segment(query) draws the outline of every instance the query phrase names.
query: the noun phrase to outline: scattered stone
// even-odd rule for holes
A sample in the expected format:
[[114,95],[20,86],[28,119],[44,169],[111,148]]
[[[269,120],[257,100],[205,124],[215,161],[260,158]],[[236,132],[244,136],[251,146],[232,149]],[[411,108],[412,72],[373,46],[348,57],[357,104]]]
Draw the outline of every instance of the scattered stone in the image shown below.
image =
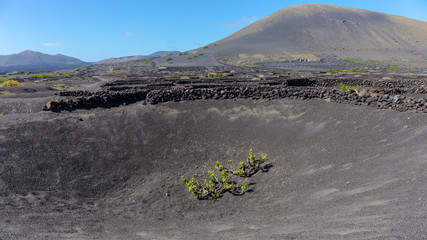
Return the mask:
[[56,100],[51,100],[53,101],[49,101],[48,104],[47,102],[44,108],[43,107],[43,111],[55,111],[60,105],[60,101]]

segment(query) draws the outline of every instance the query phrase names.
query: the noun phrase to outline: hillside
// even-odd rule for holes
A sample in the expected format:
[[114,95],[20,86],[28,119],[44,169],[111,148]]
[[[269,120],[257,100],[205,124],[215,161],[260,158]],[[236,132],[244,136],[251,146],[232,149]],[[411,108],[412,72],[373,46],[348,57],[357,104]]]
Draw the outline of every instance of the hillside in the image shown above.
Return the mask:
[[405,17],[385,14],[371,11],[320,4],[310,4],[288,7],[266,17],[227,37],[209,45],[209,49],[203,48],[196,49],[192,52],[202,52],[206,55],[213,55],[221,59],[233,57],[238,59],[257,58],[263,60],[271,60],[288,61],[300,59],[319,59],[323,56],[336,56],[381,61],[393,59],[408,61],[414,61],[418,63],[427,63],[427,22],[411,19]]
[[17,54],[5,55],[0,55],[0,72],[4,72],[20,70],[33,71],[40,71],[53,70],[75,68],[88,65],[89,64],[79,59],[67,56],[61,54],[51,55],[33,51],[27,50]]
[[163,57],[168,55],[171,54],[175,54],[180,53],[177,51],[158,51],[149,55],[139,55],[122,57],[112,58],[105,59],[97,62],[94,64],[101,64],[116,63],[120,63],[134,61],[146,59],[150,59]]

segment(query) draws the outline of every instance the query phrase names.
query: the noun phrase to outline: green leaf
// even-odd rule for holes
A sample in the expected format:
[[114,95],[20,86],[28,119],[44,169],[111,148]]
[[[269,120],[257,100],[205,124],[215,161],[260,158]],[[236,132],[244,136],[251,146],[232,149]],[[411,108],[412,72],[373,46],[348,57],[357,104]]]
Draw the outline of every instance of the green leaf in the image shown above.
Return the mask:
[[209,175],[210,173],[209,180],[213,181],[214,179],[215,181],[215,173],[211,171],[208,171]]
[[215,168],[217,168],[221,165],[220,164],[218,160],[215,164]]
[[260,162],[258,163],[263,163],[264,162],[267,155],[262,155],[264,156],[260,157],[258,161]]
[[194,192],[196,190],[196,186],[194,185],[192,185],[188,187],[189,191],[190,192]]
[[231,165],[232,163],[232,161],[230,160],[228,160],[228,164]]
[[246,190],[250,188],[249,187],[247,180],[245,180],[245,181],[241,183],[241,188],[242,190]]
[[240,165],[243,167],[247,166],[246,165],[243,161],[239,163],[241,164]]
[[182,177],[183,184],[184,183],[188,183],[189,181],[189,179],[184,177]]
[[242,169],[238,169],[234,171],[233,174],[241,176],[243,174],[243,170]]
[[224,180],[228,177],[228,173],[226,171],[222,171],[220,175],[223,180]]
[[202,191],[200,190],[196,192],[194,192],[194,196],[197,200],[198,199],[201,197]]

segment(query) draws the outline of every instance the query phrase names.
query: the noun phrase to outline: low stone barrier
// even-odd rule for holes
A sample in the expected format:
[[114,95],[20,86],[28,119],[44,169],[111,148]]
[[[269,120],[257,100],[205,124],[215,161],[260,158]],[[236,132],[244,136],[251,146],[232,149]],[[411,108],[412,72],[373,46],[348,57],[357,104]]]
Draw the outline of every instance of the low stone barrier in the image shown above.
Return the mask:
[[79,109],[86,109],[100,107],[110,107],[133,103],[140,101],[144,101],[144,103],[155,104],[171,101],[217,100],[234,99],[250,99],[257,100],[264,99],[271,100],[284,98],[305,100],[312,99],[323,99],[331,102],[351,104],[363,106],[369,106],[380,109],[391,109],[404,112],[408,111],[420,113],[427,113],[427,98],[422,98],[418,99],[396,94],[387,94],[393,92],[391,91],[385,94],[371,93],[362,93],[355,90],[342,90],[334,88],[322,87],[305,87],[283,86],[233,86],[231,87],[197,88],[183,88],[152,90],[140,90],[130,89],[116,92],[108,91],[104,91],[92,93],[79,91],[58,93],[61,96],[70,96],[79,97],[76,99],[60,100],[56,100],[48,102],[43,110],[50,111],[55,111]]

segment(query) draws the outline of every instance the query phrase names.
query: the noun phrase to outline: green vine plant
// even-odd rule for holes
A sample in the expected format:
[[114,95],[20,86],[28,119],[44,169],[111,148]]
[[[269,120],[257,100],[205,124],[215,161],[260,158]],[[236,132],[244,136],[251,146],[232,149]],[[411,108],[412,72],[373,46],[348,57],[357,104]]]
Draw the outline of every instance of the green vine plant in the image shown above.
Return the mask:
[[[250,177],[259,171],[266,172],[271,165],[265,165],[266,160],[266,154],[258,158],[253,153],[252,148],[249,153],[249,156],[246,162],[240,162],[240,167],[231,171],[232,160],[228,160],[227,165],[221,165],[219,161],[216,162],[215,169],[220,172],[218,177],[214,171],[208,171],[209,177],[203,181],[203,185],[193,178],[189,179],[189,178],[182,177],[183,182],[196,199],[202,200],[209,199],[216,199],[222,197],[224,193],[229,192],[235,195],[242,195],[249,190],[249,183],[247,178]],[[246,179],[242,181],[238,180],[242,178]]]

